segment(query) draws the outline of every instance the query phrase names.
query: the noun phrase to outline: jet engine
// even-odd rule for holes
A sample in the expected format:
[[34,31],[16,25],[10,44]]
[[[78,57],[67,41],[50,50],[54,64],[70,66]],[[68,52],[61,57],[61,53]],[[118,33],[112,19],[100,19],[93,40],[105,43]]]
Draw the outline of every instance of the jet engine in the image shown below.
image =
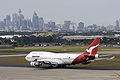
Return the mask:
[[87,62],[82,62],[82,64],[90,64],[92,62],[90,61],[85,61]]
[[39,63],[37,62],[31,62],[30,65],[33,66],[39,66]]
[[87,58],[99,58],[99,54],[94,55],[96,56],[90,55],[92,56],[87,55],[83,55]]
[[96,54],[95,57],[96,59],[99,58],[99,54]]
[[58,64],[52,64],[51,67],[58,67]]

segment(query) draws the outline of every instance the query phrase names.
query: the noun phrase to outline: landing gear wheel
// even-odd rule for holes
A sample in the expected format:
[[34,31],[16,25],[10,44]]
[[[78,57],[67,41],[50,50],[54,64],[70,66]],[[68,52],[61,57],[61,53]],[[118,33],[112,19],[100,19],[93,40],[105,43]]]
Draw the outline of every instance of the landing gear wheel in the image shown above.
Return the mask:
[[66,65],[62,65],[62,68],[66,68]]

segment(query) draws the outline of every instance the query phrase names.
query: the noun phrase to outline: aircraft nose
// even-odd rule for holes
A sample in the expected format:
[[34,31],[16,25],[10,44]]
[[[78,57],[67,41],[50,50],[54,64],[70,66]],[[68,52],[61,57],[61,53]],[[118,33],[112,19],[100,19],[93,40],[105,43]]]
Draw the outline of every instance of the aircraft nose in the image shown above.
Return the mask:
[[28,55],[24,58],[28,61],[31,61],[31,57]]

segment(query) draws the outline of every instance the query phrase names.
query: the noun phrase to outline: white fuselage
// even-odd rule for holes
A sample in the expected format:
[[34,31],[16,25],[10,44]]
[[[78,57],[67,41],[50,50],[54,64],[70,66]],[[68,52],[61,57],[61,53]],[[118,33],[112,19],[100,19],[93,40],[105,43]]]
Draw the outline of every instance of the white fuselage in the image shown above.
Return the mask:
[[45,61],[43,62],[48,61],[50,61],[52,63],[53,62],[59,64],[71,64],[75,58],[79,56],[81,54],[66,54],[62,53],[64,54],[50,52],[44,52],[38,51],[34,51],[32,52],[31,52],[25,57],[27,61],[32,62],[33,62],[36,58],[38,62]]

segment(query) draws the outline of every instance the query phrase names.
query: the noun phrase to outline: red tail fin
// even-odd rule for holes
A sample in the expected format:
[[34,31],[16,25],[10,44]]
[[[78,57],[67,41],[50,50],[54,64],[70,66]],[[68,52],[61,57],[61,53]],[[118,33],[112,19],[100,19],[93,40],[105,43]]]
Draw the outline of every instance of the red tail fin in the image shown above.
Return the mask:
[[95,55],[97,52],[100,41],[101,38],[97,37],[99,38],[96,38],[86,50],[83,54],[91,56],[95,56]]

